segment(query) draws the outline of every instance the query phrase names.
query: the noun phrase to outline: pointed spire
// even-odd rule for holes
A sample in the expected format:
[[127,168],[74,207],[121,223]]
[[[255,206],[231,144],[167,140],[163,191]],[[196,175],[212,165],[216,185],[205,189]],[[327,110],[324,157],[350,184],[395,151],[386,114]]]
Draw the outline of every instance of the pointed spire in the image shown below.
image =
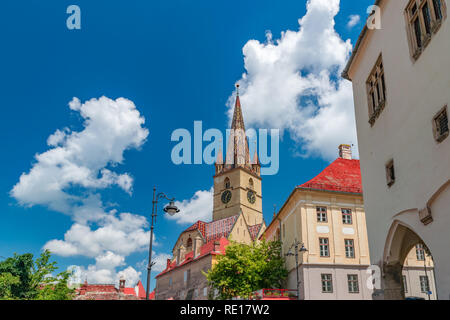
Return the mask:
[[233,117],[231,127],[231,129],[241,129],[245,131],[245,127],[243,118],[242,111],[239,94],[239,84],[236,84],[236,99]]
[[256,164],[259,165],[259,163],[260,165],[257,151],[255,148],[255,154],[254,152],[253,160],[252,164]]

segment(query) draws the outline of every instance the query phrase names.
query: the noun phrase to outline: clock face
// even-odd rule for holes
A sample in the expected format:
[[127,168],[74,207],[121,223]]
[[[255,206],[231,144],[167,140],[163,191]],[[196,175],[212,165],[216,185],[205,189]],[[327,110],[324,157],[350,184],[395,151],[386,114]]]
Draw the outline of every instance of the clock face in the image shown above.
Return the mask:
[[224,204],[228,203],[231,199],[232,196],[231,191],[227,190],[222,193],[221,199]]
[[250,190],[249,192],[248,190],[247,197],[248,201],[252,204],[254,204],[256,200],[256,197],[255,192],[254,192]]

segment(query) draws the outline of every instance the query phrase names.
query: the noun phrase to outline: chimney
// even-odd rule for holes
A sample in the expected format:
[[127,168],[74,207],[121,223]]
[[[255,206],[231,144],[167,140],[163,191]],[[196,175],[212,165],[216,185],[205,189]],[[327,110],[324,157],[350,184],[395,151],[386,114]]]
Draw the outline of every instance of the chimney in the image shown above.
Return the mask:
[[201,236],[197,236],[194,240],[194,258],[195,258],[200,255],[200,250],[201,252],[200,248],[201,250],[202,241],[200,237]]
[[125,286],[125,284],[126,280],[122,278],[119,280],[119,290],[120,292],[124,292]]
[[171,264],[171,259],[167,259],[166,269],[168,269]]
[[351,146],[346,144],[341,144],[339,147],[339,157],[343,159],[351,160],[352,158],[352,153]]

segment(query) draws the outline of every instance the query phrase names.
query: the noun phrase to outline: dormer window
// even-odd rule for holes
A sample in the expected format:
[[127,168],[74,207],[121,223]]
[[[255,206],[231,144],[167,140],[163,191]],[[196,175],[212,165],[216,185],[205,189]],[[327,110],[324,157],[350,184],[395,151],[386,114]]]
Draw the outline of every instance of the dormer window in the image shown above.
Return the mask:
[[189,238],[187,241],[187,251],[189,252],[192,248],[192,242],[193,244],[192,238]]

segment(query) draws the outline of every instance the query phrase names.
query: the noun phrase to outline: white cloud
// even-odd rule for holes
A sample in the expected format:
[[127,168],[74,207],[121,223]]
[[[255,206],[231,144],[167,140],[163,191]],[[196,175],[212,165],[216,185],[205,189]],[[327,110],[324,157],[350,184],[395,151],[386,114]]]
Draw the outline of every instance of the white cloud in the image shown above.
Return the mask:
[[[354,117],[352,88],[348,82],[339,77],[352,48],[350,40],[343,41],[334,29],[335,23],[334,18],[339,11],[340,0],[308,0],[307,5],[307,12],[303,18],[299,19],[299,31],[283,31],[280,38],[274,42],[269,31],[265,44],[255,40],[249,40],[243,48],[245,72],[239,82],[244,118],[248,126],[275,128],[288,132],[300,147],[301,156],[318,156],[331,161],[337,156],[337,146],[342,143],[357,143]],[[232,117],[234,97],[232,94],[228,101],[229,110],[228,115]]]
[[131,282],[130,286],[134,285],[141,273],[130,267],[117,271],[118,267],[125,267],[125,260],[128,255],[146,249],[150,235],[146,218],[136,214],[122,212],[118,213],[116,209],[109,209],[104,205],[98,190],[117,186],[131,195],[133,183],[132,177],[127,173],[118,173],[112,170],[124,162],[124,152],[129,149],[138,149],[144,144],[148,135],[148,130],[143,127],[145,121],[132,101],[122,98],[114,100],[104,97],[82,102],[76,97],[69,104],[70,109],[79,113],[84,121],[82,130],[77,132],[69,129],[57,130],[47,140],[49,150],[35,156],[36,161],[28,173],[23,173],[10,193],[21,205],[27,206],[42,205],[56,211],[70,215],[74,223],[64,236],[64,240],[54,239],[47,242],[43,247],[58,255],[67,257],[74,256],[83,256],[95,259],[95,263],[86,268],[82,266],[73,266],[76,279],[82,278],[94,283],[113,283],[121,276],[125,276]]
[[200,190],[196,192],[192,198],[187,200],[183,200],[182,202],[176,201],[175,204],[181,211],[173,216],[165,215],[169,220],[175,220],[179,224],[191,224],[196,222],[200,220],[207,222],[211,220],[213,207],[213,187],[209,190]]
[[139,280],[142,273],[137,271],[132,267],[130,266],[118,272],[107,268],[100,268],[96,265],[90,265],[86,268],[82,266],[72,265],[68,269],[73,271],[72,276],[69,282],[71,286],[72,285],[80,284],[87,280],[87,282],[91,284],[95,283],[106,284],[115,284],[117,287],[120,279],[124,279],[126,287],[134,287]]
[[127,192],[131,194],[132,179],[127,173],[119,174],[110,170],[107,166],[113,167],[123,162],[123,154],[125,150],[142,146],[148,135],[148,130],[142,127],[145,121],[136,108],[132,101],[122,98],[115,100],[104,97],[97,99],[92,99],[82,104],[78,98],[74,98],[69,104],[70,109],[79,112],[84,121],[84,129],[79,132],[72,131],[68,129],[58,130],[48,138],[47,142],[51,149],[35,156],[36,162],[28,173],[23,173],[19,181],[11,191],[11,195],[18,200],[20,204],[27,206],[44,205],[53,210],[69,214],[74,214],[73,209],[85,198],[67,190],[76,187],[91,189],[102,189],[117,185]]
[[167,263],[167,259],[172,259],[172,256],[169,254],[164,253],[160,253],[153,257],[152,260],[153,262],[154,260],[155,264],[152,268],[152,271],[159,272],[161,272],[166,269]]
[[353,28],[355,26],[360,23],[361,17],[358,15],[350,15],[349,18],[349,22],[348,20],[347,27],[349,28]]

